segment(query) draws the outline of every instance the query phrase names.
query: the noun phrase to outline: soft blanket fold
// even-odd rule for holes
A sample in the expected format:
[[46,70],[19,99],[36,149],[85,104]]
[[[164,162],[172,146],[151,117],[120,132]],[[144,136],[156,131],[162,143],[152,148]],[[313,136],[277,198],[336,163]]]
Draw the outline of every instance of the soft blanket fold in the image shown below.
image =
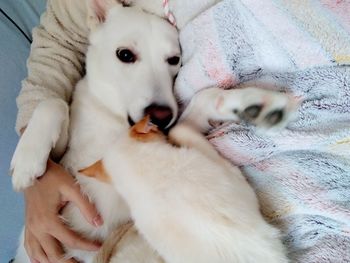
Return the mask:
[[191,21],[179,34],[183,49],[184,66],[177,79],[176,88],[179,97],[186,103],[198,90],[214,85],[219,85],[225,88],[248,83],[275,90],[287,90],[304,99],[297,118],[286,130],[278,132],[257,133],[254,128],[231,124],[215,130],[209,137],[213,144],[236,165],[240,165],[259,196],[265,214],[273,223],[278,224],[281,228],[293,262],[309,263],[336,262],[350,262],[350,14],[350,2],[345,0],[292,0],[225,0],[217,4]]

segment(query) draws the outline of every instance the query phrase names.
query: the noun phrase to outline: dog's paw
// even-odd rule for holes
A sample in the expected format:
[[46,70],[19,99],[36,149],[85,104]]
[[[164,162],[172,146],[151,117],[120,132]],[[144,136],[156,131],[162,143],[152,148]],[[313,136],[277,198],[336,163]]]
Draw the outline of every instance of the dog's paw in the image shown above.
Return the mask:
[[280,128],[284,127],[292,120],[295,115],[299,105],[299,100],[293,97],[289,94],[271,91],[261,91],[255,95],[253,92],[252,97],[256,96],[255,101],[250,102],[249,100],[245,108],[239,114],[240,119],[249,123],[251,123],[259,127],[268,128],[272,127],[276,127]]
[[[11,162],[10,172],[12,173],[13,188],[16,190],[22,190],[32,184],[36,178],[40,177],[45,172],[47,163],[50,153],[62,136],[63,131],[67,128],[68,114],[68,107],[65,102],[58,99],[51,99],[42,102],[37,106],[25,131],[21,137],[17,146]],[[64,139],[59,147],[63,148],[66,139]]]
[[22,141],[20,141],[12,158],[10,171],[12,176],[12,182],[14,190],[19,191],[24,189],[27,187],[32,185],[35,179],[43,175],[46,169],[46,162],[48,153],[44,149],[40,150],[36,149],[29,143]]
[[217,103],[217,110],[220,115],[224,115],[223,120],[244,121],[242,122],[250,123],[258,127],[267,128],[275,127],[280,128],[285,127],[294,118],[301,101],[289,94],[275,91],[265,90],[258,88],[250,87],[239,90],[226,90],[224,94],[222,94]]

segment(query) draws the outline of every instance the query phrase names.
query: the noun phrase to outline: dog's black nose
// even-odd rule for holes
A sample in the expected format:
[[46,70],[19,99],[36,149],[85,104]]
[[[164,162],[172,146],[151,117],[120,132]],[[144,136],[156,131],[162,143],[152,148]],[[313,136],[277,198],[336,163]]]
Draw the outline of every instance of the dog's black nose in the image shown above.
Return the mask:
[[151,105],[146,108],[145,107],[144,113],[145,115],[149,115],[151,119],[152,123],[153,123],[158,126],[161,130],[165,129],[171,121],[173,117],[173,114],[171,108],[167,106],[159,105],[155,104],[151,104]]

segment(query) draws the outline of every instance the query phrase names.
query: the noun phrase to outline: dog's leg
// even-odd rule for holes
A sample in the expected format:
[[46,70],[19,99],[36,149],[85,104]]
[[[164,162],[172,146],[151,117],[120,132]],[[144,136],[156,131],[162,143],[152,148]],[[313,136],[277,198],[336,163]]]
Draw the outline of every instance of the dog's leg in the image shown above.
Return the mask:
[[216,162],[223,162],[223,159],[213,147],[205,137],[191,126],[185,123],[180,123],[170,130],[169,135],[169,140],[171,143],[181,147],[194,148],[198,150],[204,154],[208,157]]
[[288,94],[254,87],[250,87],[239,89],[224,90],[217,87],[213,87],[202,91],[195,95],[181,117],[179,121],[187,123],[201,132],[207,132],[211,127],[210,121],[222,122],[229,121],[239,122],[244,121],[251,123],[259,127],[263,127],[267,128],[274,127],[284,127],[292,118],[300,102]]
[[17,146],[11,162],[12,182],[15,190],[21,190],[31,185],[36,178],[41,176],[45,171],[46,167],[46,163],[49,157],[51,151],[54,156],[58,156],[64,153],[68,140],[68,132],[69,112],[68,105],[63,101],[59,99],[50,99],[40,103],[35,110],[32,117]]
[[236,122],[245,121],[250,122],[260,127],[283,127],[291,118],[297,107],[297,102],[288,94],[251,87],[240,89],[223,90],[217,87],[213,87],[202,91],[195,95],[181,117],[178,124],[169,132],[169,139],[176,145],[197,149],[208,157],[217,162],[224,162],[212,146],[199,132],[204,133],[208,131],[211,127],[210,121],[219,122],[232,121]]
[[240,178],[243,179],[239,170],[236,166],[232,166],[228,161],[221,156],[204,136],[192,127],[185,123],[180,123],[170,130],[169,135],[169,140],[176,145],[183,147],[193,148],[196,149],[210,159],[215,162],[220,164],[225,167],[238,177],[242,177]]
[[125,224],[120,226],[112,232],[104,242],[103,245],[96,256],[95,257],[93,261],[95,263],[103,263],[110,262],[111,259],[117,251],[118,247],[118,243],[120,243],[120,242],[130,229],[135,225],[131,222],[129,222]]
[[153,248],[151,248],[145,239],[139,233],[135,227],[133,223],[129,222],[124,225],[120,226],[113,232],[109,236],[104,242],[103,245],[94,259],[92,263],[132,263],[136,262],[141,263],[164,263],[164,262]]

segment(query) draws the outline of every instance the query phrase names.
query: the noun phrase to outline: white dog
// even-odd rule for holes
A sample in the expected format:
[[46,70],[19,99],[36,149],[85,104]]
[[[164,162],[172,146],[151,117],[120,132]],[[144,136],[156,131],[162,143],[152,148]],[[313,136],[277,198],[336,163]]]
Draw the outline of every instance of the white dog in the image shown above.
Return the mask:
[[[61,155],[68,144],[68,149],[61,162],[76,178],[82,189],[96,205],[104,221],[103,227],[95,228],[86,221],[75,206],[68,204],[61,217],[76,231],[90,239],[103,241],[117,228],[131,219],[135,220],[137,229],[146,239],[147,243],[137,234],[135,239],[129,239],[137,245],[136,240],[150,251],[153,258],[156,250],[168,262],[260,262],[262,258],[270,259],[265,262],[287,262],[277,231],[266,223],[260,215],[256,197],[237,168],[232,167],[217,154],[199,133],[209,128],[209,120],[221,121],[247,119],[258,125],[271,126],[287,122],[296,105],[287,95],[253,88],[224,91],[214,87],[206,90],[195,96],[181,119],[182,124],[171,131],[170,137],[176,144],[189,149],[177,149],[162,140],[141,144],[128,136],[129,123],[136,123],[147,114],[157,126],[163,129],[173,125],[179,112],[173,93],[173,81],[180,68],[180,50],[177,31],[165,20],[135,7],[124,7],[110,0],[91,0],[92,15],[89,22],[92,29],[86,60],[87,76],[77,84],[69,118],[68,106],[62,101],[52,99],[39,104],[18,144],[11,163],[14,189],[19,190],[31,185],[36,178],[44,173],[49,154]],[[109,152],[104,162],[108,176],[103,180],[85,176],[79,171],[104,157]],[[96,253],[66,248],[67,257],[74,257],[84,262],[92,262]],[[29,259],[24,249],[22,237],[15,263],[29,263]],[[120,262],[151,262],[153,261],[132,260],[131,249]],[[154,220],[163,222],[158,228]],[[143,186],[147,177],[151,181]],[[119,171],[111,172],[116,165]],[[112,183],[106,183],[107,178],[111,178]],[[107,151],[114,143],[113,151]],[[189,126],[198,130],[194,132]]]

